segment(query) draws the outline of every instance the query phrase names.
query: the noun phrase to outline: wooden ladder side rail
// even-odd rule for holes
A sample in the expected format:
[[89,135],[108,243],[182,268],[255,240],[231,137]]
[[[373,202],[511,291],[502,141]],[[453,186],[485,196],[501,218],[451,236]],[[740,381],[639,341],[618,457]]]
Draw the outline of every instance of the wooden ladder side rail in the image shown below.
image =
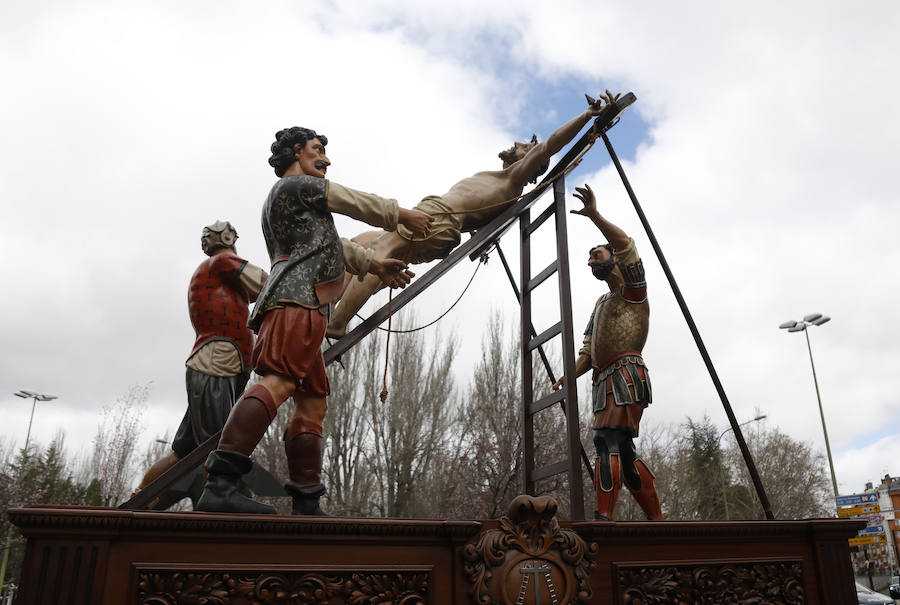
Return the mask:
[[523,212],[531,208],[549,188],[545,185],[564,170],[592,140],[593,134],[604,132],[613,126],[625,110],[636,99],[632,93],[627,93],[614,103],[608,106],[595,118],[592,128],[573,144],[560,161],[554,166],[537,187],[513,204],[488,224],[474,233],[468,240],[457,247],[445,258],[423,275],[415,279],[387,304],[380,308],[323,352],[325,365],[328,365],[358,343],[387,319],[389,315],[398,311],[441,277],[467,255],[474,261],[501,237]]
[[[518,303],[521,305],[521,295],[513,276],[507,260],[498,242],[495,246],[495,250],[497,251],[503,265],[513,291]],[[537,349],[548,378],[551,384],[555,384],[556,378],[542,344]],[[590,459],[583,445],[579,441],[580,453],[581,459],[592,481],[593,481],[594,470]],[[565,400],[560,400],[559,404],[564,414],[568,414]],[[537,334],[533,324],[530,327],[530,337],[535,337]]]
[[557,255],[559,267],[557,275],[562,328],[563,372],[565,379],[562,387],[565,391],[568,461],[570,504],[570,519],[575,520],[585,520],[584,489],[579,461],[576,450],[585,455],[580,436],[579,409],[576,386],[574,326],[572,304],[566,209],[565,202],[565,181],[561,177],[554,184]]
[[[520,320],[522,328],[520,342],[520,373],[521,379],[520,402],[522,445],[522,469],[523,489],[526,495],[534,495],[536,491],[535,487],[534,430],[534,417],[529,408],[534,399],[532,353],[526,328],[531,322],[531,294],[523,286],[520,303]],[[530,226],[530,210],[526,209],[519,215],[520,247],[520,283],[527,284],[531,274],[531,245],[528,227]]]
[[[523,287],[520,297],[522,340],[521,350],[523,457],[523,485],[526,494],[535,495],[535,484],[538,480],[558,474],[568,473],[570,515],[573,520],[584,520],[584,491],[578,451],[583,459],[588,458],[581,443],[575,375],[575,351],[568,254],[564,175],[553,182],[554,200],[551,206],[555,220],[557,258],[548,268],[555,268],[559,298],[560,321],[553,327],[532,340],[525,337],[533,328],[531,294],[532,288]],[[566,379],[559,397],[565,414],[566,428],[566,459],[547,466],[536,469],[535,455],[534,417],[546,406],[534,404],[533,355],[543,341],[560,334],[562,340],[563,374]],[[531,236],[536,226],[530,222],[530,212],[525,210],[520,217],[520,283],[531,284],[541,278],[531,276]],[[544,270],[538,276],[543,276],[548,270]],[[543,218],[537,218],[535,223],[541,222]]]

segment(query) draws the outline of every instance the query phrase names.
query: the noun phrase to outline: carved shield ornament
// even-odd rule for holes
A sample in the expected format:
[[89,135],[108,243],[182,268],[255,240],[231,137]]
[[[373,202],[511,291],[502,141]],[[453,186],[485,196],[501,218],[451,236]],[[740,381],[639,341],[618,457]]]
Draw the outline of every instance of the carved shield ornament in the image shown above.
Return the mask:
[[593,565],[590,558],[600,550],[595,543],[588,544],[572,530],[561,530],[554,516],[558,507],[557,502],[549,496],[535,497],[521,495],[511,502],[508,515],[500,519],[500,527],[480,533],[475,543],[466,544],[464,553],[466,574],[472,585],[473,600],[480,605],[567,605],[589,602],[591,597],[589,575]]

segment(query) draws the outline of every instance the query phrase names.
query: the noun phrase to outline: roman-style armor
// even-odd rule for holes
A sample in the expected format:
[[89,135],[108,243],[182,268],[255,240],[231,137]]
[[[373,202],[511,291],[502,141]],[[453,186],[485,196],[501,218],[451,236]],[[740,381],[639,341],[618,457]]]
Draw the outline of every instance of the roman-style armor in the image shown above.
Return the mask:
[[641,354],[649,330],[649,310],[643,266],[632,241],[622,250],[616,250],[614,256],[625,282],[621,287],[604,295],[597,301],[586,330],[584,345],[579,353],[590,355],[593,369],[592,394],[594,417],[594,441],[597,454],[595,470],[595,484],[597,495],[597,518],[611,519],[619,490],[623,482],[650,519],[662,519],[662,514],[651,471],[637,455],[633,440],[638,435],[641,416],[646,405],[652,401],[652,391],[648,372]]

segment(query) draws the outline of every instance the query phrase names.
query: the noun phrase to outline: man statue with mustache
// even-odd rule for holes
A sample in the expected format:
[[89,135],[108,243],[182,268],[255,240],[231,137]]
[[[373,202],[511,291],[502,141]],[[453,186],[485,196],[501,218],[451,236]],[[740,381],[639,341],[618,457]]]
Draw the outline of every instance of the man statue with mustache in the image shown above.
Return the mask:
[[[636,451],[633,439],[638,437],[642,413],[652,399],[650,378],[642,356],[649,328],[649,309],[643,264],[636,251],[633,239],[597,211],[595,197],[590,186],[576,187],[575,195],[584,205],[583,209],[570,211],[589,218],[609,242],[590,249],[588,263],[595,278],[606,281],[610,291],[598,299],[585,332],[584,343],[575,364],[576,377],[592,369],[593,437],[597,455],[594,482],[597,494],[596,519],[611,520],[619,491],[623,481],[649,519],[662,520],[661,506],[654,484],[654,476]],[[564,383],[562,377],[553,387],[558,388]]]
[[[365,232],[352,240],[373,250],[376,259],[396,258],[412,263],[420,263],[446,257],[460,242],[461,231],[472,231],[487,224],[520,196],[526,184],[535,182],[549,167],[550,157],[559,151],[573,139],[590,120],[601,112],[604,101],[612,103],[617,97],[608,92],[592,103],[586,110],[556,130],[546,141],[538,142],[534,135],[529,143],[517,142],[497,155],[502,161],[502,169],[479,172],[456,183],[442,196],[431,195],[424,198],[416,208],[436,218],[429,233],[423,238],[417,238],[407,229],[399,228],[395,231],[381,232]],[[373,294],[383,286],[375,276],[368,276],[360,281],[351,282],[339,302],[328,326],[327,336],[340,337],[345,333],[350,320]]]
[[330,390],[320,347],[323,340],[329,305],[339,297],[344,285],[345,271],[360,276],[370,273],[389,287],[403,287],[413,275],[400,259],[377,259],[359,245],[338,237],[331,214],[337,212],[391,231],[401,225],[425,237],[432,219],[424,212],[399,208],[396,201],[357,191],[324,179],[330,162],[325,153],[328,138],[307,128],[293,127],[278,131],[269,162],[279,179],[272,188],[263,206],[262,227],[272,267],[247,324],[259,335],[251,353],[251,366],[263,378],[244,392],[225,423],[217,450],[210,454],[204,467],[210,475],[196,509],[217,512],[274,513],[276,509],[239,493],[239,479],[253,467],[249,457],[275,417],[278,407],[291,396],[296,406],[283,436],[290,478],[284,489],[293,497],[292,514],[323,515],[318,499],[326,491],[321,481],[323,450],[323,422]]

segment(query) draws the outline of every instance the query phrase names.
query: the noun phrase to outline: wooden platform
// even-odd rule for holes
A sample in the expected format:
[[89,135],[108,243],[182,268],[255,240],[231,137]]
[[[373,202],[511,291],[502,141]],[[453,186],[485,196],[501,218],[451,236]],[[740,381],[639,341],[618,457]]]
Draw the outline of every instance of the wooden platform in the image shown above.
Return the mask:
[[126,511],[102,508],[42,507],[9,510],[10,517],[28,539],[17,604],[22,605],[180,605],[336,603],[369,604],[381,603],[430,604],[486,603],[786,603],[856,604],[847,540],[860,528],[860,521],[830,520],[728,522],[597,522],[559,523],[541,506],[534,506],[530,499],[519,503],[521,511],[496,522],[327,518]]

